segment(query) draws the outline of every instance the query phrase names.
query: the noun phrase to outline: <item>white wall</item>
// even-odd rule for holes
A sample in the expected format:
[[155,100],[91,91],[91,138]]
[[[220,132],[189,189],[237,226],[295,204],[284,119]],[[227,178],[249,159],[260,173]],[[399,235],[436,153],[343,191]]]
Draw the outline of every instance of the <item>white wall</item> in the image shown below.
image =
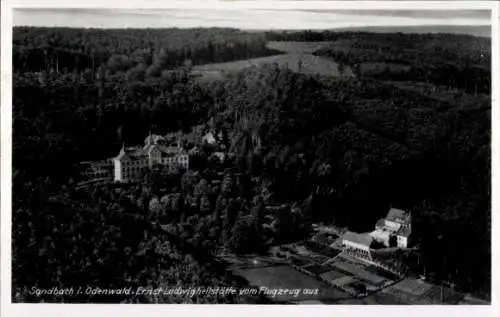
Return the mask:
[[405,248],[406,248],[408,243],[407,244],[408,240],[407,237],[402,236],[398,236],[397,239],[397,241],[398,247]]
[[385,220],[385,224],[387,228],[388,227],[391,230],[396,231],[400,229],[401,225],[401,224],[396,222]]
[[121,170],[122,166],[121,161],[120,161],[116,159],[113,160],[114,166],[114,180],[117,181],[121,181],[122,179],[122,175]]
[[369,246],[363,245],[364,244],[359,244],[355,242],[347,240],[343,240],[342,242],[343,246],[352,248],[357,249],[368,251],[370,250]]

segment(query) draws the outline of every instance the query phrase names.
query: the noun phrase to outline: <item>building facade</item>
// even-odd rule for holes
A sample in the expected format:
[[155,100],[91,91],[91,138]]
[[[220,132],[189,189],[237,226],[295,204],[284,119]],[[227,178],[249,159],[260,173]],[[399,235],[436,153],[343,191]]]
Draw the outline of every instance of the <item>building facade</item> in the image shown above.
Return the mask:
[[385,218],[377,221],[375,230],[370,234],[374,240],[379,242],[388,247],[392,247],[407,248],[410,243],[411,228],[412,218],[410,213],[400,209],[391,208]]
[[135,181],[141,179],[148,171],[169,170],[178,169],[185,170],[189,169],[189,153],[181,146],[180,142],[172,145],[167,145],[165,140],[162,136],[150,134],[145,140],[144,146],[128,147],[123,146],[119,153],[116,157],[107,160],[91,162],[84,162],[80,163],[80,174],[84,180],[108,179],[117,182]]
[[344,253],[360,258],[364,258],[371,259],[371,249],[370,247],[372,243],[373,239],[370,235],[365,233],[361,234],[353,232],[347,231],[342,237],[342,245]]
[[163,137],[156,135],[149,135],[145,140],[145,147],[131,147],[127,148],[123,147],[117,157],[113,158],[114,174],[114,180],[117,182],[131,181],[136,180],[149,170],[172,169],[189,169],[189,153],[183,148],[179,142],[175,145],[166,145]]
[[113,163],[111,159],[106,160],[98,161],[93,161],[81,162],[79,166],[79,172],[83,180],[107,179],[113,179]]

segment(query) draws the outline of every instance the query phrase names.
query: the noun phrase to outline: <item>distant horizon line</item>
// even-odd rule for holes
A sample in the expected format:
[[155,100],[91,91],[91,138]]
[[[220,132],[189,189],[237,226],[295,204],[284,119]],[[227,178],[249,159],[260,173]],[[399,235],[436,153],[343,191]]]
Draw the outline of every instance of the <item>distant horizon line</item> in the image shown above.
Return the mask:
[[383,32],[371,32],[366,29],[395,29],[394,31],[391,30],[386,33],[404,33],[396,29],[402,29],[420,28],[424,29],[429,28],[436,28],[435,32],[416,32],[405,32],[408,33],[440,33],[486,37],[491,37],[491,34],[487,36],[471,35],[471,34],[446,31],[440,32],[439,28],[476,29],[488,29],[491,33],[492,29],[492,25],[472,25],[434,24],[416,24],[414,25],[397,25],[351,26],[353,27],[346,26],[327,28],[306,28],[302,29],[272,28],[265,29],[255,28],[228,27],[212,26],[184,27],[180,26],[158,27],[101,27],[91,26],[87,27],[81,26],[48,26],[26,25],[13,25],[13,28],[29,28],[52,29],[73,29],[96,30],[157,30],[180,29],[186,30],[207,29],[218,29],[235,30],[251,32],[284,32],[295,33],[308,31],[313,32],[337,31],[352,32],[359,31],[367,33],[385,33]]

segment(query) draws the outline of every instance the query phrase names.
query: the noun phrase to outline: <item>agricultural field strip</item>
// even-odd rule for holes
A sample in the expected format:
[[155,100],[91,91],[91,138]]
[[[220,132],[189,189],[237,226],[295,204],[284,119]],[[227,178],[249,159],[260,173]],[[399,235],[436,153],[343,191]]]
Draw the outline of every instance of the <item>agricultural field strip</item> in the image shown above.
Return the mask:
[[405,279],[398,283],[393,286],[395,290],[400,290],[404,292],[418,296],[422,295],[427,292],[431,289],[433,285],[421,281],[416,279],[410,278],[406,279]]
[[[381,290],[380,294],[387,294],[391,296],[396,297],[402,301],[406,302],[409,304],[428,304],[457,303],[463,296],[463,294],[454,291],[448,288],[443,288],[442,293],[442,299],[441,296],[441,286],[426,283],[425,290],[418,293],[414,291],[417,290],[423,285],[420,281],[413,279],[405,279],[401,281]],[[415,282],[420,282],[420,285],[419,285]],[[402,285],[398,284],[402,283]]]
[[340,277],[332,281],[331,282],[337,285],[342,285],[340,286],[346,285],[353,282],[358,281],[353,276],[349,276],[345,275],[345,276]]
[[346,262],[338,260],[331,264],[331,265],[340,270],[356,276],[365,281],[369,283],[377,285],[381,284],[385,281],[387,280],[387,279],[371,273],[365,270],[354,265],[350,264]]
[[313,264],[305,266],[302,268],[313,273],[314,274],[319,275],[332,271],[332,268],[328,266],[315,264]]
[[[270,288],[307,288],[311,289],[320,288],[320,297],[335,298],[347,296],[345,293],[338,290],[323,282],[296,270],[291,267],[283,265],[278,266],[252,269],[238,270],[237,274],[245,278],[249,281],[250,285],[259,286],[259,287],[264,286]],[[301,296],[297,298],[300,300]]]
[[326,272],[319,275],[322,278],[326,280],[330,281],[330,282],[346,276],[344,273],[335,270],[331,270],[331,271]]

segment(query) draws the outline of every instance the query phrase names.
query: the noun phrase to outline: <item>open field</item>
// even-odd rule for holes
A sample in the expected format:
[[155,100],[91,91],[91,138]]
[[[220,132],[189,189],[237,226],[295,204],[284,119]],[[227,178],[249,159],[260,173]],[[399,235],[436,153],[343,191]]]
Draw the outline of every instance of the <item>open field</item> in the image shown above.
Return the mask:
[[281,68],[287,68],[293,71],[308,74],[315,74],[325,76],[341,76],[352,77],[353,74],[350,68],[346,66],[341,72],[339,69],[338,64],[330,59],[313,55],[315,51],[331,44],[331,42],[283,42],[271,41],[266,45],[271,49],[284,52],[283,54],[268,56],[245,60],[241,60],[229,62],[200,65],[194,67],[192,71],[192,75],[202,80],[216,80],[222,78],[228,73],[239,71],[245,68],[253,66],[260,66],[274,64]]
[[457,304],[464,295],[449,288],[436,285],[432,285],[413,278],[408,278],[400,282],[383,290],[382,293],[390,295],[410,304],[428,305],[451,304]]
[[239,270],[235,271],[236,274],[246,278],[251,286],[258,287],[267,287],[271,289],[319,289],[319,295],[307,295],[302,293],[295,297],[291,295],[287,295],[277,296],[275,299],[283,301],[287,301],[291,300],[295,301],[306,300],[319,300],[324,298],[333,299],[344,299],[350,296],[350,295],[328,286],[313,278],[297,271],[287,266],[276,266],[272,267],[260,268],[255,269]]
[[318,274],[317,275],[325,273],[331,271],[331,267],[330,267],[326,265],[310,264],[312,265],[305,266],[302,268],[314,274]]
[[407,305],[410,303],[400,298],[402,297],[397,296],[397,294],[393,295],[379,291],[357,301],[359,302],[355,303],[350,303],[345,301],[341,303],[344,304],[354,304],[375,305]]
[[288,53],[300,53],[311,54],[315,52],[315,51],[331,44],[332,42],[329,41],[315,42],[279,41],[271,41],[267,43],[267,48]]
[[333,283],[337,285],[346,285],[351,283],[357,281],[354,277],[348,275],[344,275],[334,280],[332,280],[332,284]]
[[246,257],[238,257],[231,255],[226,255],[219,258],[229,264],[234,268],[239,268],[254,267],[256,268],[261,267],[272,266],[276,264],[272,259],[265,257],[254,257],[250,256]]
[[345,261],[338,258],[332,265],[340,270],[351,274],[357,277],[362,280],[374,285],[381,285],[389,280],[378,275],[369,272],[365,270],[359,265]]
[[423,281],[413,278],[407,278],[394,285],[394,289],[411,294],[416,295],[414,296],[419,296],[430,290],[432,287],[432,285]]
[[[211,76],[215,76],[215,72],[219,72],[222,74],[229,72],[238,71],[248,67],[275,64],[282,68],[287,68],[295,72],[299,72],[309,74],[314,74],[334,76],[340,76],[337,63],[334,62],[327,59],[310,54],[299,54],[291,53],[289,54],[283,54],[264,57],[246,60],[242,60],[222,63],[207,64],[194,67],[193,72],[197,74],[210,74]],[[346,68],[345,75],[352,75]],[[302,64],[302,67],[299,67],[299,60]]]
[[321,277],[326,280],[329,281],[333,281],[335,280],[347,276],[343,273],[335,270],[331,270],[331,268],[328,272],[321,274]]

